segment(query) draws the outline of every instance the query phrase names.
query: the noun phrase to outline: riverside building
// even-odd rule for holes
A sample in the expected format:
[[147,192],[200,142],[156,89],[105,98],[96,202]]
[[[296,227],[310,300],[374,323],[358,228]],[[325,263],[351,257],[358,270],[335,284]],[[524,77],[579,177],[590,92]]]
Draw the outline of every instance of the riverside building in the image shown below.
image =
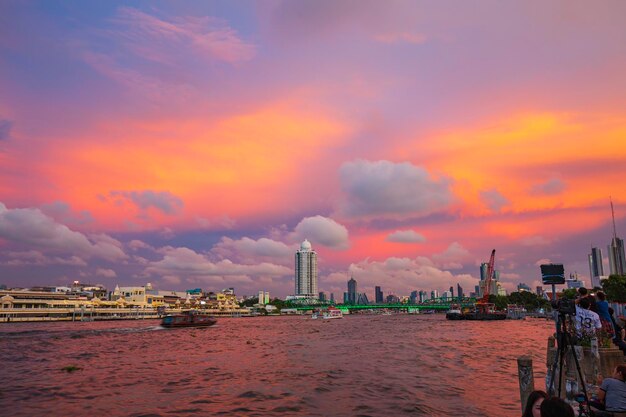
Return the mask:
[[602,254],[601,249],[592,246],[591,252],[588,256],[591,284],[592,288],[601,287],[600,281],[600,277],[605,275],[604,274],[602,259]]
[[317,258],[317,253],[313,250],[309,241],[305,239],[301,244],[300,250],[296,251],[295,258],[295,294],[296,298],[306,298],[315,299],[318,295],[318,281]]

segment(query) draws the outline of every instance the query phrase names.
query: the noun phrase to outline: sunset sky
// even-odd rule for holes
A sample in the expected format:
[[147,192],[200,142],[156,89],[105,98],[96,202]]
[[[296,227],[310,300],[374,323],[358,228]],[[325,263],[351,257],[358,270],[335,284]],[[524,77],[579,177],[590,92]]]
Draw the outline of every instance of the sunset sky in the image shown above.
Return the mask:
[[496,249],[496,268],[507,291],[521,282],[534,286],[540,284],[539,264],[552,261],[589,283],[587,256],[592,245],[600,247],[605,257],[612,234],[610,196],[614,203],[617,234],[626,238],[626,2],[622,1],[342,1],[153,1],[4,1],[0,2],[0,283],[10,286],[65,285],[76,280],[113,286],[151,284],[160,289],[235,289],[239,296],[265,290],[280,298],[293,293],[294,252],[307,237],[319,255],[319,288],[340,298],[351,275],[371,299],[376,284],[387,294],[407,295],[411,290],[444,290],[458,283],[469,293],[478,282],[480,264]]

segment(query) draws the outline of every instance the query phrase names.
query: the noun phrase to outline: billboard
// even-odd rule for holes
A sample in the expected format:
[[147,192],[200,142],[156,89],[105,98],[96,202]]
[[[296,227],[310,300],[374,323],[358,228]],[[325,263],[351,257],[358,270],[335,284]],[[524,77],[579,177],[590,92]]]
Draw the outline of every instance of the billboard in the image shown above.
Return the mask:
[[542,280],[544,285],[559,284],[565,284],[564,268],[562,264],[544,264],[540,266],[542,276]]

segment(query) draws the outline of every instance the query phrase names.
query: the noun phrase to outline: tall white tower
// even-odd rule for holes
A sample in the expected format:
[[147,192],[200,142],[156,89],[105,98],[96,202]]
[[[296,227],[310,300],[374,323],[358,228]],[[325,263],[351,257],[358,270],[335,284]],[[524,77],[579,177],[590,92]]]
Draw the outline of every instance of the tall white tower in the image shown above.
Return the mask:
[[318,286],[317,255],[315,251],[313,250],[309,241],[305,239],[301,244],[300,250],[296,251],[295,258],[295,296],[304,296],[308,298],[317,298],[318,294]]

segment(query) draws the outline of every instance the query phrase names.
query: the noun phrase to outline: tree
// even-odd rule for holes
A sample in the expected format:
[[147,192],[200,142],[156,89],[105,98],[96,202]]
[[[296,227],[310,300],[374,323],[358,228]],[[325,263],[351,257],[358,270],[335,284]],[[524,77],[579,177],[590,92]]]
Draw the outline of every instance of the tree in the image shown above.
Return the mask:
[[610,275],[608,279],[602,280],[601,284],[604,291],[609,301],[624,303],[626,303],[626,275]]
[[563,297],[569,299],[576,299],[578,294],[578,293],[577,289],[573,288],[569,288],[564,290],[563,291]]

